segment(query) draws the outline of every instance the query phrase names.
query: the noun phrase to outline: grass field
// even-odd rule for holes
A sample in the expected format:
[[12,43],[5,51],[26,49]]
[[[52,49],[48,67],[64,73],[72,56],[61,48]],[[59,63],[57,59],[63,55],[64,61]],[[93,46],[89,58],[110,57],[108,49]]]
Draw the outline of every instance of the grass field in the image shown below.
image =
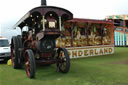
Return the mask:
[[111,55],[89,57],[87,58],[77,59],[71,60],[71,65],[70,72],[66,74],[63,74],[56,71],[56,66],[54,65],[52,65],[48,67],[44,67],[38,66],[37,69],[36,74],[36,78],[34,79],[30,79],[26,77],[26,74],[24,69],[16,70],[11,67],[6,65],[6,64],[1,63],[0,66],[0,85],[128,85],[128,48],[124,47],[117,47],[119,48],[115,48],[115,53]]

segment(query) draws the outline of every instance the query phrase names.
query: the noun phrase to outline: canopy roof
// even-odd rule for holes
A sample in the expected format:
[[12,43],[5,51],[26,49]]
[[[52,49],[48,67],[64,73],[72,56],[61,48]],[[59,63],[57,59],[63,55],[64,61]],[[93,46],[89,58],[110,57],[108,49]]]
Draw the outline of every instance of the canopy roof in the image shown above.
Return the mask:
[[102,20],[88,19],[75,18],[70,20],[69,20],[65,22],[65,28],[68,28],[76,25],[76,26],[84,28],[84,27],[92,25],[103,25],[101,26],[109,25],[113,26],[113,22],[111,21]]
[[73,23],[92,23],[105,24],[113,24],[113,22],[111,21],[101,20],[89,19],[83,19],[79,18],[75,18],[71,20],[69,20],[66,22]]
[[58,16],[63,16],[61,15],[66,14],[70,16],[71,17],[73,17],[73,14],[69,11],[63,8],[52,6],[38,6],[40,7],[36,7],[31,10],[24,15],[13,27],[15,30],[16,27],[20,27],[22,30],[22,26],[23,27],[29,24],[30,26],[33,22],[32,21],[32,14],[33,16],[34,17],[39,16],[40,17],[45,16],[46,13],[52,11],[56,13],[57,13]]

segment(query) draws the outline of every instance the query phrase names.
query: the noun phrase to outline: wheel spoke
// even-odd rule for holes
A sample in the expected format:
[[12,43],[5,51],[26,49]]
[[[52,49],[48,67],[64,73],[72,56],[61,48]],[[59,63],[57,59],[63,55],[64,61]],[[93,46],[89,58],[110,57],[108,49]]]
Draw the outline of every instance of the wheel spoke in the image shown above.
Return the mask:
[[60,66],[61,69],[64,70],[65,70],[66,66],[66,63],[61,63]]
[[69,71],[70,65],[70,60],[67,50],[63,48],[60,48],[59,51],[61,51],[57,53],[59,53],[58,56],[59,54],[58,61],[57,65],[58,67],[60,72],[67,73]]

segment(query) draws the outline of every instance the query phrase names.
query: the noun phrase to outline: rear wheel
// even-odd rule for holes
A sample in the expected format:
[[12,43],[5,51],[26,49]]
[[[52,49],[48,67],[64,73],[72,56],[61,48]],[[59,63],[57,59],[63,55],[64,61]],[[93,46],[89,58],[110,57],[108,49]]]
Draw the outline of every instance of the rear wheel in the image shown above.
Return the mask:
[[57,67],[60,72],[65,73],[69,72],[70,66],[70,60],[68,52],[65,48],[59,48],[57,52],[58,56],[57,54]]
[[18,41],[16,36],[14,36],[13,38],[12,36],[11,45],[11,59],[13,68],[16,69],[21,68],[20,62],[17,60],[19,60],[18,57],[19,59],[18,48]]
[[34,55],[32,51],[33,50],[28,49],[30,50],[26,50],[25,59],[25,66],[27,77],[32,78],[36,77],[35,76],[35,73],[36,67]]
[[23,48],[22,44],[22,40],[21,35],[19,35],[17,36],[18,46],[18,52],[19,56],[18,57],[18,61],[21,65],[22,67],[23,59],[24,59],[22,53]]

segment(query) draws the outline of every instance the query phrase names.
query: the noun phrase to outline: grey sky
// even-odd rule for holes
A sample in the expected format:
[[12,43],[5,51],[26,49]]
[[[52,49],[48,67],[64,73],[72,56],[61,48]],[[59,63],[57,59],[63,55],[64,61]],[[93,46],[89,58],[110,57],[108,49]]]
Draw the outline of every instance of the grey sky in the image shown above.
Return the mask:
[[[128,4],[127,6],[128,0],[47,0],[47,4],[51,6],[55,6],[62,7],[66,9],[67,9],[73,13],[75,18],[83,18],[100,19],[104,19],[105,17],[106,16],[111,15],[128,14]],[[13,25],[26,13],[30,10],[35,7],[40,6],[40,1],[42,0],[1,0],[0,3],[0,12],[1,10],[0,17],[0,35],[1,35],[10,39],[13,36],[11,35],[16,35],[20,33],[20,30],[16,30],[18,31],[12,29]]]

